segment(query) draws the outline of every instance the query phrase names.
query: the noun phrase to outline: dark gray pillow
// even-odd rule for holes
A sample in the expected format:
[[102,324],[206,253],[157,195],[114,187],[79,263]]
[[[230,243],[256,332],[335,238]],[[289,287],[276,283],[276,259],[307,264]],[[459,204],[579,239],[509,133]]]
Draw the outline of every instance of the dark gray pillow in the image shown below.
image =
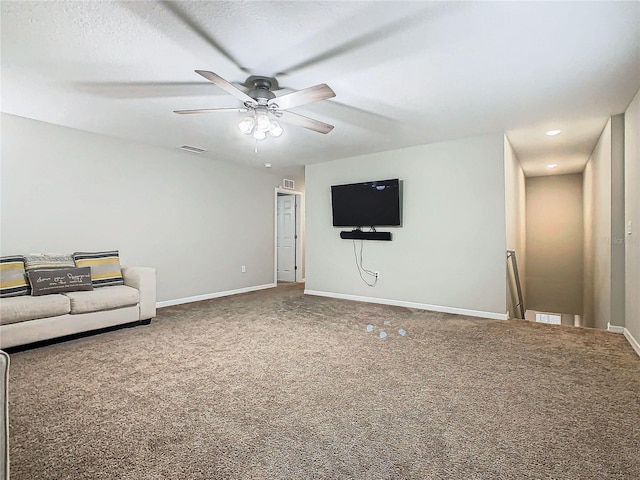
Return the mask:
[[93,290],[93,286],[91,280],[91,271],[90,267],[75,267],[73,268],[35,269],[27,272],[32,291],[31,295],[35,296],[74,291],[84,291]]

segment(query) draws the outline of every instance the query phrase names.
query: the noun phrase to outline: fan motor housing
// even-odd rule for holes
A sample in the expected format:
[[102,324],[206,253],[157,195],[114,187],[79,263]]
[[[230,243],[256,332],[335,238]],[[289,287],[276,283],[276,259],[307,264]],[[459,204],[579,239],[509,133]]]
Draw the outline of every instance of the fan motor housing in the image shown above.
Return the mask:
[[266,105],[267,102],[275,97],[274,93],[270,91],[272,83],[269,79],[265,78],[254,78],[252,81],[254,88],[248,92],[248,95],[253,98],[261,105]]

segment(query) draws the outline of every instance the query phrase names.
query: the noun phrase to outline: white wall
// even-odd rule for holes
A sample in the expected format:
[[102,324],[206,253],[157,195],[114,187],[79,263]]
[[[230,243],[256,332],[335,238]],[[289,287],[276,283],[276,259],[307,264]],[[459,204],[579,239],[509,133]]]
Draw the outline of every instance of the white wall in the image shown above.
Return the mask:
[[583,307],[583,181],[582,174],[534,176],[526,179],[526,225],[527,263],[529,267],[527,271],[527,308],[538,311],[577,315],[581,315]]
[[626,297],[625,314],[626,318],[625,333],[640,356],[640,186],[640,92],[639,90],[625,113],[625,218],[626,222],[632,221],[632,234],[625,233],[625,283]]
[[[517,156],[505,135],[504,140],[506,213],[506,227],[507,249],[516,250],[517,264],[525,308],[527,304],[526,283],[526,200],[525,177]],[[514,307],[518,304],[517,291],[513,278],[511,262],[508,263],[509,274],[507,282],[508,286],[507,299],[508,311],[511,318],[518,318],[521,309]]]
[[[594,248],[594,225],[593,198],[594,184],[593,163],[588,161],[583,172],[583,224],[584,228],[583,249],[583,319],[583,326],[588,327],[593,327],[594,319]],[[598,147],[597,144],[594,153]]]
[[622,260],[624,253],[622,221],[624,205],[622,197],[625,187],[623,183],[625,174],[623,164],[624,159],[623,144],[624,117],[617,114],[609,119],[588,161],[583,174],[584,208],[584,266],[585,270],[584,283],[584,313],[583,322],[585,326],[606,329],[610,325],[623,327],[625,323],[624,307],[625,297],[624,286],[625,266]]
[[[504,141],[502,133],[402,149],[306,166],[306,232],[307,236],[306,289],[311,292],[394,303],[407,302],[432,308],[506,319],[506,252]],[[381,272],[377,287],[369,287],[361,281],[356,267],[352,241],[339,239],[339,232],[344,229],[332,227],[330,185],[399,177],[403,182],[403,226],[399,228],[380,228],[393,234],[392,242],[364,241],[364,267]]]
[[294,190],[300,192],[304,192],[305,188],[305,169],[304,165],[299,167],[292,167],[285,169],[279,177],[281,179],[280,184],[282,186],[282,179],[285,178],[295,181],[295,186]]
[[611,228],[610,237],[611,261],[611,310],[609,322],[612,326],[625,327],[625,247],[624,243],[625,237],[625,220],[624,199],[625,195],[624,174],[624,113],[611,117],[611,142],[612,146],[611,157]]
[[[274,283],[274,189],[282,179],[264,171],[229,164],[177,150],[161,149],[14,116],[2,114],[1,201],[1,255],[41,252],[64,252],[119,249],[123,265],[156,266],[158,273],[158,301],[165,301]],[[246,265],[247,273],[241,273],[241,265]]]
[[583,321],[584,326],[606,329],[610,319],[611,291],[611,254],[610,243],[611,221],[611,122],[609,119],[587,163],[583,174],[584,214],[584,265],[585,271]]

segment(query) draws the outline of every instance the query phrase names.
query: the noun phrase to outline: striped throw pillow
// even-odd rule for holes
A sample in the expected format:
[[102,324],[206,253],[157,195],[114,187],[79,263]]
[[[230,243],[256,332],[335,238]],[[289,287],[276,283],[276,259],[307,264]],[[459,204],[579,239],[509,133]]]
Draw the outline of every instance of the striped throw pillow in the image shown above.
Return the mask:
[[0,258],[0,298],[29,295],[30,293],[30,286],[27,280],[25,271],[24,256],[6,256]]
[[70,268],[75,267],[74,258],[69,254],[62,254],[50,253],[42,254],[29,254],[24,256],[25,269],[27,272],[34,269],[45,268]]
[[94,288],[117,285],[124,285],[119,258],[119,253],[116,249],[115,251],[93,252],[75,252],[73,255],[76,267],[83,267],[87,266],[91,268],[91,279]]

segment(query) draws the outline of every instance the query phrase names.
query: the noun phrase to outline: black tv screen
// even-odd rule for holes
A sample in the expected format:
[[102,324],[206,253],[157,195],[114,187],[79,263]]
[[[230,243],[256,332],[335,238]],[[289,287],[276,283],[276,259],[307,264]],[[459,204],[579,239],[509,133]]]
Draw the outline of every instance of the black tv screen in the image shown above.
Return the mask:
[[331,187],[333,226],[339,227],[401,226],[400,203],[400,183],[398,179],[385,180],[341,185],[335,185]]

